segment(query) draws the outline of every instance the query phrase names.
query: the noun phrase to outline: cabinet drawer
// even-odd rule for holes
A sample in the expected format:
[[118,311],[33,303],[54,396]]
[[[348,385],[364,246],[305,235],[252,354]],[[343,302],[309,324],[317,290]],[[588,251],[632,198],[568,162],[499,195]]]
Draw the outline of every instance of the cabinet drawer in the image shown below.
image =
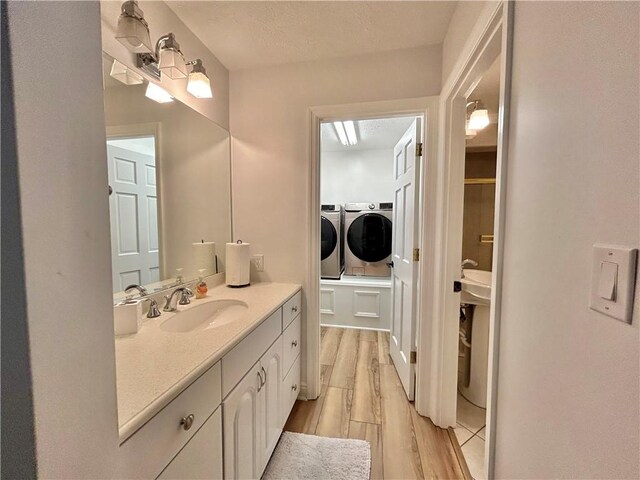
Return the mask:
[[[221,367],[219,361],[200,377],[145,424],[120,446],[117,478],[156,478],[193,435],[197,432],[207,419],[221,403]],[[193,423],[189,429],[185,430],[181,420],[193,414]]]
[[301,291],[299,291],[283,305],[283,322],[282,326],[283,330],[301,313]]
[[282,417],[281,421],[283,425],[285,424],[293,406],[298,396],[300,389],[300,358],[299,355],[294,364],[284,379],[281,386],[282,390],[281,398],[282,400],[282,406],[281,411]]
[[286,329],[283,334],[283,373],[286,374],[290,369],[296,359],[299,355],[301,347],[301,318],[299,315]]
[[221,406],[214,413],[205,423],[159,476],[158,480],[176,480],[180,479],[189,480],[202,479],[217,480],[223,478],[222,425]]
[[282,310],[278,309],[235,347],[222,358],[222,397],[225,398],[244,376],[249,370],[260,358],[281,334]]

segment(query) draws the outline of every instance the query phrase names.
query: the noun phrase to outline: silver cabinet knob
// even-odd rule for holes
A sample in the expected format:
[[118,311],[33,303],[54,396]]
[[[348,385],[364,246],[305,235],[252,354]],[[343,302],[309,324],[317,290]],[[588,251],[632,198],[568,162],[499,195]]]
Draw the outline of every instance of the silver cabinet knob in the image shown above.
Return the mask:
[[298,342],[299,341],[295,340],[291,342],[292,347],[297,347],[298,343]]
[[294,306],[293,306],[291,310],[293,311],[291,312],[295,312],[294,313],[298,311],[298,306],[296,305]]
[[194,414],[189,414],[189,415],[183,418],[182,419],[180,423],[185,431],[187,431],[192,427],[194,420]]
[[298,385],[297,384],[293,384],[291,388],[293,391],[297,391],[298,387]]

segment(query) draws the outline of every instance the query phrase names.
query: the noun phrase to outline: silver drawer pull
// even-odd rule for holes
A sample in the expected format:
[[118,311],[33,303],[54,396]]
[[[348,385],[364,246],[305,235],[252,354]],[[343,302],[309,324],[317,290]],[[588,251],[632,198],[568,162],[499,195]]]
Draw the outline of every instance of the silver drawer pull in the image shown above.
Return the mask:
[[297,347],[298,343],[298,341],[297,340],[293,340],[291,343],[292,347]]
[[183,418],[182,419],[180,423],[185,431],[187,431],[192,427],[194,420],[194,414],[189,414],[189,415]]
[[297,312],[298,310],[298,306],[296,305],[291,308],[292,312]]
[[298,387],[298,385],[297,384],[293,384],[291,388],[292,388],[293,391],[297,391]]

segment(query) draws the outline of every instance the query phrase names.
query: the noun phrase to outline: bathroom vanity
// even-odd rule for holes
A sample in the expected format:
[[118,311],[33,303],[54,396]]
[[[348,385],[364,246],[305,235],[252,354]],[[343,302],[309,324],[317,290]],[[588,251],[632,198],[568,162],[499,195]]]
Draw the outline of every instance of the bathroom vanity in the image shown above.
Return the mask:
[[[120,443],[117,477],[125,478],[259,478],[272,454],[299,391],[300,379],[300,356],[301,292],[299,284],[258,283],[242,289],[235,289],[220,285],[210,289],[208,297],[180,307],[181,311],[146,320],[138,334],[116,338],[117,387]],[[235,309],[230,321],[224,311],[211,317],[207,304],[226,300]],[[181,318],[189,319],[187,331],[175,331]],[[193,322],[199,310],[203,312],[201,322]]]

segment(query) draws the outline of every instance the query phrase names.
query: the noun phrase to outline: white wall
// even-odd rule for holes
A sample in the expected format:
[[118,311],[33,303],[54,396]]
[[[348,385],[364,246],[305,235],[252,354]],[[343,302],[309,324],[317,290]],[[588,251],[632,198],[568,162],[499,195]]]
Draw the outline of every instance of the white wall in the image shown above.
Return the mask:
[[[173,32],[187,61],[201,58],[207,71],[214,93],[214,99],[198,99],[190,95],[186,90],[186,79],[176,80],[163,76],[161,85],[175,97],[195,110],[201,113],[224,128],[229,130],[229,72],[198,38],[164,2],[155,0],[139,0],[139,6],[143,10],[145,19],[148,23],[153,47],[159,37],[166,33]],[[102,35],[102,47],[105,52],[127,65],[135,67],[135,56],[115,39],[115,34],[117,30],[117,21],[120,15],[121,1],[100,0]]]
[[475,1],[464,1],[458,2],[446,34],[442,47],[442,85],[444,86],[454,67],[481,13],[487,8],[492,8],[489,4],[496,3],[492,1],[479,0]]
[[393,155],[393,148],[388,149],[341,151],[323,151],[321,157],[321,204],[343,204],[351,202],[394,202]]
[[588,309],[593,243],[600,242],[638,247],[640,238],[639,103],[639,3],[518,2],[515,7],[512,109],[509,141],[504,273],[497,409],[496,472],[497,478],[639,478],[640,301],[636,298],[633,325],[627,325]]
[[[106,152],[103,111],[99,4],[90,2],[9,2],[8,9],[15,94],[16,126],[26,293],[32,375],[38,472],[40,478],[109,478],[113,470],[118,446],[115,364],[111,289]],[[23,419],[13,418],[18,425]]]
[[[252,271],[253,279],[296,282],[308,289],[307,281],[310,251],[309,224],[310,107],[315,106],[406,98],[434,95],[440,91],[441,65],[441,48],[437,46],[307,63],[283,65],[269,68],[231,72],[231,103],[233,220],[235,237],[251,243],[252,252],[265,254],[265,271],[259,275]],[[307,372],[304,363],[301,371]]]

